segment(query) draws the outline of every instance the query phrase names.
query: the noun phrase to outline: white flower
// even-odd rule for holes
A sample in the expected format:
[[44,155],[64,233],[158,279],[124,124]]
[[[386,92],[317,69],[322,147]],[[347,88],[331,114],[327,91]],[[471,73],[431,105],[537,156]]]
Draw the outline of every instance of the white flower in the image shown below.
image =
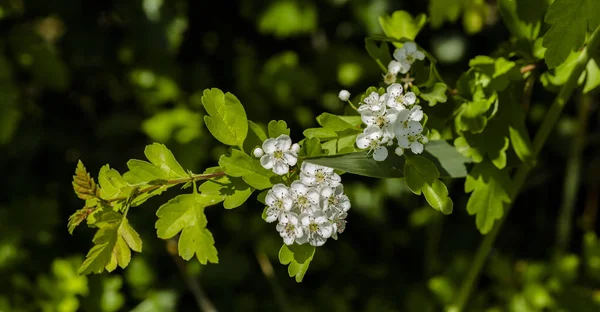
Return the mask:
[[422,132],[423,128],[420,122],[424,116],[420,106],[416,105],[410,109],[406,109],[402,110],[398,113],[398,117],[395,126],[395,132],[397,136],[406,135],[410,133],[414,134],[418,134]]
[[399,73],[405,73],[409,71],[411,66],[411,64],[406,61],[407,60],[392,60],[388,65],[388,73],[389,73],[395,76]]
[[372,92],[371,94],[364,99],[362,104],[358,107],[357,111],[362,114],[364,112],[378,112],[385,109],[387,99],[387,95],[385,94],[381,96],[376,92]]
[[329,221],[324,213],[320,212],[317,212],[313,214],[306,214],[300,215],[300,220],[303,227],[303,232],[306,234],[296,241],[300,244],[307,242],[313,246],[322,246],[326,242],[327,238],[331,237],[334,231],[333,224]]
[[340,234],[344,232],[347,221],[342,218],[338,219],[333,222],[334,231],[331,236],[332,238],[336,240],[338,239],[337,234]]
[[415,104],[416,100],[416,95],[412,92],[408,92],[405,94],[403,94],[403,88],[401,84],[395,83],[389,86],[388,86],[386,91],[388,95],[387,99],[387,103],[386,103],[388,107],[393,108],[400,111],[402,109]]
[[367,127],[372,126],[379,128],[381,132],[381,139],[382,143],[386,143],[393,138],[394,134],[394,125],[396,121],[398,116],[398,112],[394,109],[384,110],[378,111],[367,111],[361,114],[361,118],[363,122]]
[[294,202],[290,194],[289,189],[285,185],[281,184],[275,184],[267,193],[265,198],[265,202],[268,207],[266,213],[266,221],[270,223],[278,219],[281,222],[287,222],[287,213],[290,212]]
[[347,212],[351,208],[351,204],[348,197],[344,194],[343,185],[341,184],[334,188],[330,187],[325,187],[321,189],[321,206],[324,212],[326,212],[330,217],[337,216]]
[[302,213],[310,213],[315,211],[320,208],[318,206],[320,198],[319,192],[313,187],[306,186],[301,180],[297,180],[291,183],[290,189],[290,193],[294,202],[295,207]]
[[291,212],[287,214],[287,219],[277,224],[276,228],[280,235],[283,239],[285,244],[289,245],[293,244],[295,240],[303,236],[304,232],[303,231],[302,225],[299,220],[298,216],[295,213]]
[[398,144],[401,148],[406,149],[410,148],[414,154],[419,154],[423,152],[424,146],[428,141],[428,138],[419,133],[420,134],[410,134],[406,136],[402,136],[398,138]]
[[272,169],[273,172],[279,175],[287,174],[289,171],[289,166],[294,166],[297,162],[297,154],[300,148],[298,144],[292,145],[292,141],[288,135],[283,134],[274,139],[270,138],[263,142],[262,150],[265,154],[261,156],[260,161],[261,165],[266,169]]
[[356,145],[361,149],[369,148],[369,152],[373,151],[373,159],[377,161],[382,161],[386,159],[388,155],[387,148],[381,145],[387,143],[382,141],[383,133],[379,127],[373,126],[369,126],[362,133],[357,136],[356,141]]
[[323,186],[328,186],[335,187],[340,184],[341,180],[340,176],[336,173],[335,173],[333,168],[323,166],[314,164],[307,162],[303,162],[301,167],[301,171],[299,176],[301,181],[308,186],[314,186],[318,187]]
[[398,146],[399,147],[396,147],[395,151],[394,151],[396,155],[401,156],[404,154],[404,149]]
[[345,102],[349,100],[350,96],[351,95],[349,91],[345,90],[341,90],[338,95],[338,96],[340,100]]
[[423,52],[419,51],[415,43],[411,41],[404,43],[403,47],[395,50],[393,55],[395,59],[399,62],[404,64],[408,64],[408,69],[405,67],[402,68],[401,73],[407,73],[410,69],[411,65],[417,60],[424,60],[425,56]]

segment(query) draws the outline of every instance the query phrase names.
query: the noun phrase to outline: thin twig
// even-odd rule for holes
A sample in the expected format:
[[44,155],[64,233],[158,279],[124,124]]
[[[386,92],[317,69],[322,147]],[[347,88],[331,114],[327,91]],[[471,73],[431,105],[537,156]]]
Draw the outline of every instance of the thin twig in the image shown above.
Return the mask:
[[563,196],[559,216],[557,220],[556,245],[556,255],[557,259],[564,254],[568,246],[570,240],[573,216],[578,192],[581,182],[581,172],[582,154],[586,140],[586,131],[589,118],[590,107],[592,100],[590,94],[581,95],[578,107],[578,116],[577,129],[574,135],[572,142],[565,172],[565,176],[563,190]]
[[172,257],[178,268],[182,277],[184,280],[190,292],[191,292],[195,299],[199,309],[204,312],[217,312],[217,310],[212,303],[203,290],[199,282],[187,272],[187,265],[185,261],[178,255],[177,250],[177,241],[174,239],[168,239],[167,242],[167,250]]

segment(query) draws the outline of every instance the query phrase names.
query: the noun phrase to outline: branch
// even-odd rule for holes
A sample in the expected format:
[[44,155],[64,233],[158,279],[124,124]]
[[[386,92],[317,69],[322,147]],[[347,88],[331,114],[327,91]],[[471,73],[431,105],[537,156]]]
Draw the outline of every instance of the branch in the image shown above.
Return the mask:
[[[518,169],[513,180],[514,191],[511,195],[511,200],[506,209],[502,217],[495,225],[490,233],[485,237],[476,253],[473,263],[460,289],[456,303],[452,310],[458,312],[463,311],[467,303],[478,278],[480,274],[486,259],[489,254],[497,236],[526,180],[531,168],[530,164],[522,163]],[[589,39],[587,46],[583,49],[571,74],[554,101],[539,129],[533,141],[533,147],[532,156],[535,159],[541,150],[559,118],[564,107],[570,98],[577,85],[578,80],[585,68],[590,58],[588,51],[597,49],[600,45],[600,26],[592,34]]]

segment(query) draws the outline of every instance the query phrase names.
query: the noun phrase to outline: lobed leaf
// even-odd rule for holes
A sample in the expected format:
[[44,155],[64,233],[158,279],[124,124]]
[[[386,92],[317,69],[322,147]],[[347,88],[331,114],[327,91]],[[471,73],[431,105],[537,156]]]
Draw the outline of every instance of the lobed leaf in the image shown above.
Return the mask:
[[[255,189],[251,187],[240,178],[223,176],[217,178],[205,181],[199,186],[199,191],[204,194],[211,194],[220,195],[224,197],[223,205],[225,209],[232,209],[241,206],[251,195]],[[218,167],[206,169],[205,173],[211,173],[221,169]]]
[[203,105],[209,116],[204,117],[205,123],[211,134],[218,140],[226,145],[235,146],[242,146],[248,132],[247,116],[243,106],[237,98],[232,94],[228,92],[224,94],[220,89],[216,88],[204,90],[201,100]]
[[505,170],[500,170],[493,165],[488,161],[484,161],[474,166],[472,170],[467,177],[465,183],[465,192],[472,193],[467,203],[467,212],[471,215],[476,215],[476,226],[482,234],[487,234],[492,228],[495,221],[503,216],[504,210],[504,205],[509,204],[511,200],[510,195],[512,191],[510,178]]
[[[379,16],[379,22],[381,27],[386,36],[397,39],[406,38],[413,41],[426,22],[427,18],[425,14],[420,14],[413,18],[407,11],[398,10],[389,15]],[[395,47],[401,47],[400,43],[394,43]]]
[[290,245],[286,245],[284,244],[281,248],[279,252],[279,259],[280,263],[284,265],[288,265],[288,273],[290,277],[295,277],[296,282],[300,283],[303,279],[304,276],[307,271],[310,264],[314,256],[316,249],[315,247],[307,244],[300,245],[296,244]]
[[437,82],[433,87],[433,89],[428,92],[419,91],[419,96],[426,101],[427,101],[429,106],[434,106],[439,102],[444,104],[447,100],[446,92],[447,90],[447,86],[443,83]]
[[587,31],[596,29],[600,23],[600,1],[594,0],[555,0],[549,7],[544,19],[545,22],[552,25],[543,38],[543,46],[547,48],[545,55],[546,63],[550,70],[562,64],[567,58],[571,52],[579,50],[583,45],[585,41]]
[[121,176],[119,172],[114,169],[111,169],[108,164],[101,167],[98,177],[98,181],[100,188],[99,193],[101,198],[105,200],[115,199],[121,197],[128,197],[132,190],[130,184]]
[[290,134],[290,130],[288,127],[286,122],[282,120],[277,121],[273,120],[269,122],[268,127],[268,134],[270,138],[276,138],[281,135],[284,134],[289,136]]
[[162,205],[157,212],[158,219],[155,225],[158,237],[164,239],[169,239],[181,232],[178,244],[179,255],[184,259],[189,261],[195,254],[200,263],[205,264],[208,262],[214,263],[218,263],[217,249],[214,246],[214,240],[211,233],[206,229],[207,221],[204,211],[206,207],[220,203],[224,199],[223,195],[212,193],[207,194],[201,193],[179,195]]

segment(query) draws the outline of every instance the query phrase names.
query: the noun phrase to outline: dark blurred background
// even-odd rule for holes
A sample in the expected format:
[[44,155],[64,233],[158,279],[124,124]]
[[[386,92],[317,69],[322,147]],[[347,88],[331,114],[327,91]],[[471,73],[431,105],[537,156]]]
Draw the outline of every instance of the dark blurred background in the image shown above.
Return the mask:
[[[144,146],[153,142],[165,143],[184,167],[198,173],[215,164],[225,148],[210,136],[203,124],[200,96],[205,88],[217,87],[237,95],[252,120],[264,125],[273,119],[287,120],[294,141],[300,141],[304,129],[317,126],[314,117],[324,112],[342,114],[345,108],[336,95],[342,87],[357,95],[381,80],[381,71],[364,49],[364,36],[382,33],[377,17],[401,9],[410,12],[431,14],[433,25],[426,26],[415,40],[440,60],[439,70],[451,87],[474,55],[489,55],[510,37],[492,2],[454,0],[436,8],[429,1],[355,0],[201,1],[167,0],[78,1],[56,0],[1,0],[0,5],[0,249],[0,311],[199,311],[193,287],[186,283],[186,278],[199,285],[218,311],[281,311],[287,305],[291,311],[441,311],[443,304],[452,301],[482,237],[464,208],[466,203],[462,180],[448,184],[456,207],[452,215],[444,217],[429,207],[422,197],[411,194],[401,179],[380,180],[344,175],[343,180],[352,203],[346,232],[319,249],[302,283],[297,284],[276,257],[282,242],[274,227],[261,219],[262,206],[253,197],[244,205],[230,212],[218,207],[207,208],[208,226],[215,237],[220,263],[203,266],[194,260],[186,263],[184,274],[167,249],[167,242],[155,237],[156,209],[180,190],[170,191],[129,212],[129,219],[144,240],[143,254],[134,254],[128,269],[91,276],[77,276],[77,269],[92,244],[93,230],[81,225],[71,237],[66,226],[68,217],[84,204],[73,192],[70,181],[80,158],[94,177],[104,163],[124,173],[129,158],[144,159]],[[500,235],[473,302],[474,311],[542,311],[553,302],[551,252],[554,242],[556,218],[561,200],[569,143],[577,123],[575,110],[568,108],[538,165]],[[582,186],[577,199],[576,219],[597,209],[598,175],[598,115],[596,110],[590,117],[592,143],[584,154]],[[575,224],[570,257],[565,257],[565,274],[580,274],[585,261],[581,257],[583,230]],[[538,85],[527,124],[536,129],[553,96]],[[587,292],[599,289],[598,276],[583,275]],[[586,236],[596,256],[600,268],[600,250],[594,236]],[[273,267],[275,277],[266,276],[260,264]]]

